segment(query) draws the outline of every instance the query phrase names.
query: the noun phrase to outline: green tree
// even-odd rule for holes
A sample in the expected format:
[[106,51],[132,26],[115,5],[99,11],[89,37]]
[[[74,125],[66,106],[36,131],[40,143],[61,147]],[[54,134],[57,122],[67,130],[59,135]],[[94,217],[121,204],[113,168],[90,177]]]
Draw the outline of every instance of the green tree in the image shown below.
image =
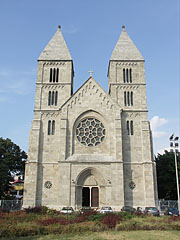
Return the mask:
[[[177,190],[176,179],[175,162],[174,158],[175,160],[174,152],[170,152],[166,151],[165,152],[163,155],[159,154],[158,155],[155,159],[156,161],[157,179],[158,191],[158,195],[159,199],[173,200],[177,200]],[[178,170],[178,174],[180,180],[180,153],[179,155],[177,153]]]
[[18,145],[14,144],[11,140],[7,138],[7,139],[0,138],[0,199],[6,198],[6,195],[9,188],[9,182],[13,180],[13,175],[16,174],[24,174],[25,165],[25,161],[27,158],[27,154],[23,151],[22,151]]

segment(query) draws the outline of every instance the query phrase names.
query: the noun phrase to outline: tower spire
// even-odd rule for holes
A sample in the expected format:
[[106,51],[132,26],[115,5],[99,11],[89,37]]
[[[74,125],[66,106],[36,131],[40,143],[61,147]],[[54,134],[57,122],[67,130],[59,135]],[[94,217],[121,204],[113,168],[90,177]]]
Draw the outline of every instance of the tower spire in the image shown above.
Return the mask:
[[144,60],[144,59],[140,52],[136,47],[132,40],[131,39],[128,35],[125,29],[125,28],[124,24],[122,27],[122,31],[114,49],[110,60]]
[[63,36],[61,31],[61,27],[62,26],[58,25],[58,28],[56,32],[49,42],[40,55],[39,59],[37,60],[57,60],[55,61],[62,60],[72,60],[72,58],[69,51]]

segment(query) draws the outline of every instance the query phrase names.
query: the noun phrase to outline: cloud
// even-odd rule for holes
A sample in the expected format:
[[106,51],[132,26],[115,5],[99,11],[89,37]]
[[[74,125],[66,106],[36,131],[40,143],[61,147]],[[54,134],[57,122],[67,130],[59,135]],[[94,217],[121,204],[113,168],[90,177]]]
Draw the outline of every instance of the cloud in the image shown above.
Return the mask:
[[160,131],[157,129],[164,125],[168,123],[168,120],[164,118],[160,118],[159,116],[154,116],[150,121],[152,132],[152,134],[154,138],[160,138],[166,136],[168,136],[168,132],[164,131]]

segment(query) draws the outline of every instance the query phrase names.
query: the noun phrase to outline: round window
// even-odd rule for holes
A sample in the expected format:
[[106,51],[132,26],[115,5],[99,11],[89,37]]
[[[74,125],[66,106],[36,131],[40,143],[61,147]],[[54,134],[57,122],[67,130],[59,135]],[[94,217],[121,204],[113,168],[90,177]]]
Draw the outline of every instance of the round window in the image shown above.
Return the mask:
[[90,147],[95,146],[96,146],[102,142],[104,140],[106,131],[104,125],[98,119],[91,117],[81,120],[77,126],[76,130],[76,134],[78,141],[82,144]]

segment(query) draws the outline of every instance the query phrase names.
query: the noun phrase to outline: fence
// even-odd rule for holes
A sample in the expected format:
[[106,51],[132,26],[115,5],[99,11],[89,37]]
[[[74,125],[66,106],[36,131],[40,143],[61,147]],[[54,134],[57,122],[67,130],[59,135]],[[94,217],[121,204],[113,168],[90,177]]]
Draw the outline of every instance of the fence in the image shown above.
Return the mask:
[[16,211],[21,210],[23,203],[23,201],[21,200],[0,200],[0,210],[12,211]]
[[174,208],[178,208],[178,202],[175,200],[159,200],[159,210],[163,212],[165,209],[165,208],[169,207]]
[[[0,210],[13,211],[17,211],[22,209],[23,201],[24,200],[0,200]],[[178,208],[178,205],[176,200],[159,200],[157,205],[158,205],[159,210],[162,212],[166,209],[165,208],[169,207]],[[141,206],[141,204],[138,205]]]

